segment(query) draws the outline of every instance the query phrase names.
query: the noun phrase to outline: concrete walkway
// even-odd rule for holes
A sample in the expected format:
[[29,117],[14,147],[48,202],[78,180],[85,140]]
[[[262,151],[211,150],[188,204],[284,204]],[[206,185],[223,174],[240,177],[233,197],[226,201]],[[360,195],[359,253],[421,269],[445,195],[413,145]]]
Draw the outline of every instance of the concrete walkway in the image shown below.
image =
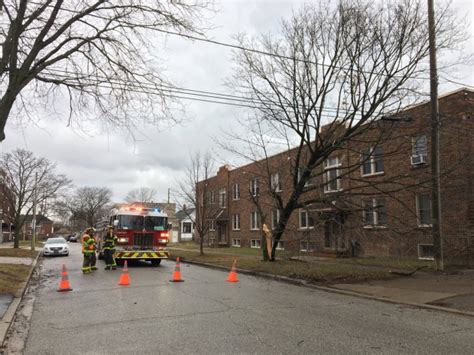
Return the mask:
[[466,311],[474,311],[474,269],[457,270],[456,273],[438,273],[418,272],[411,276],[388,280],[373,281],[355,284],[337,284],[331,286],[334,288],[384,298],[404,303],[413,303],[434,305]]
[[34,263],[34,259],[27,257],[4,257],[0,256],[0,264],[14,264],[31,265]]

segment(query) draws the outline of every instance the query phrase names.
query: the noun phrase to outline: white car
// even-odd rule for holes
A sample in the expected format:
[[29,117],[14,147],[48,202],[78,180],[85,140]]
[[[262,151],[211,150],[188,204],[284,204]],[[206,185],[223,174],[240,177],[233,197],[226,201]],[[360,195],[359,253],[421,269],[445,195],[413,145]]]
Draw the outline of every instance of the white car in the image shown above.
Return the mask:
[[63,238],[48,238],[45,243],[43,250],[43,256],[62,255],[68,256],[69,254],[69,247],[65,239]]

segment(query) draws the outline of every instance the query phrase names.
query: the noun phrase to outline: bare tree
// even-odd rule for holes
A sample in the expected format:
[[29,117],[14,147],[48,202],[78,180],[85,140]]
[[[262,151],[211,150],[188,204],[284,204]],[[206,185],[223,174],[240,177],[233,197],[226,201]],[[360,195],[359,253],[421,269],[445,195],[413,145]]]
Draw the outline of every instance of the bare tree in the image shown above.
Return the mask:
[[[272,261],[277,245],[295,208],[305,208],[313,203],[324,203],[329,201],[309,192],[321,187],[311,183],[316,176],[337,168],[324,169],[324,164],[331,155],[379,124],[379,119],[388,113],[395,115],[399,108],[411,101],[420,84],[412,78],[425,70],[424,61],[428,54],[428,29],[424,7],[417,1],[409,0],[393,3],[344,0],[333,6],[328,2],[312,6],[305,6],[289,20],[282,23],[282,36],[277,39],[268,37],[252,40],[240,37],[241,46],[252,49],[236,53],[235,59],[238,66],[233,82],[234,88],[251,99],[256,109],[256,120],[262,123],[267,131],[262,137],[266,139],[277,137],[293,153],[287,157],[289,173],[285,176],[291,180],[291,191],[283,195],[275,193],[270,188],[271,202],[280,212],[280,219],[273,234]],[[451,46],[462,38],[447,8],[438,12],[437,29],[438,47],[442,49]],[[348,172],[359,168],[362,162],[358,161],[345,168]],[[262,170],[268,174],[273,167],[269,167]],[[260,159],[268,157],[266,149]]]
[[157,194],[156,190],[151,188],[145,187],[141,187],[132,190],[128,192],[124,200],[129,203],[137,202],[146,203],[153,202],[156,198],[156,194]]
[[4,183],[10,192],[3,196],[8,200],[9,204],[14,207],[10,217],[13,222],[15,227],[14,240],[14,247],[19,248],[20,233],[25,222],[26,215],[29,215],[33,208],[34,197],[36,189],[36,204],[40,205],[47,199],[54,198],[59,192],[70,184],[70,180],[65,176],[60,174],[56,174],[56,165],[45,158],[38,158],[34,156],[32,152],[20,149],[18,149],[10,153],[6,153],[1,156],[0,163],[0,168],[3,172]]
[[112,191],[106,187],[80,187],[75,189],[75,191],[60,202],[58,201],[56,209],[60,215],[69,214],[70,223],[75,225],[76,227],[83,228],[95,225],[99,220],[103,218],[111,201]]
[[63,95],[69,102],[69,125],[75,117],[79,123],[86,117],[81,117],[87,108],[97,111],[101,119],[121,127],[129,127],[136,118],[152,122],[173,118],[168,111],[171,87],[158,72],[151,40],[168,30],[184,33],[198,32],[200,13],[209,6],[207,1],[162,1],[128,0],[113,1],[97,0],[92,1],[84,0],[71,1],[57,0],[5,0],[0,3],[1,22],[0,27],[0,44],[2,51],[0,62],[0,142],[5,138],[4,127],[11,113],[29,114],[31,108],[41,104],[48,109],[57,97]]
[[194,230],[200,246],[200,255],[204,255],[203,247],[204,241],[210,230],[210,225],[215,217],[217,210],[216,205],[211,203],[210,196],[210,190],[206,181],[211,177],[214,172],[214,163],[210,153],[201,154],[199,151],[191,155],[190,164],[186,169],[184,178],[178,183],[177,194],[177,204],[187,215],[191,220],[195,226]]

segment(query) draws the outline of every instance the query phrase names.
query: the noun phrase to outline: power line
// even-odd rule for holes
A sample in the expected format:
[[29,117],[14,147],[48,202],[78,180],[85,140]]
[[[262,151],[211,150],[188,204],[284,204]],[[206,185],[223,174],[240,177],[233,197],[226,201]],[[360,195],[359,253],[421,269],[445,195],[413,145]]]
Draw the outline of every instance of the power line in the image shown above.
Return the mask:
[[[321,63],[313,61],[284,55],[276,53],[273,53],[257,49],[245,47],[241,45],[227,43],[225,42],[199,37],[184,33],[161,29],[154,27],[156,28],[147,28],[147,29],[175,36],[183,37],[189,39],[208,43],[221,46],[260,54],[277,58],[285,59],[314,65],[324,67],[362,73],[371,75],[375,74],[387,77],[388,75],[380,72],[366,71],[329,64]],[[80,13],[79,11],[63,8],[61,8],[62,11],[74,13]],[[105,20],[109,20],[109,18],[95,14],[89,16],[99,18]],[[413,77],[414,80],[429,80],[429,77]],[[403,78],[403,76],[396,75],[392,75],[393,78]],[[45,7],[53,8],[56,6],[49,5]],[[33,4],[42,5],[41,3],[33,2]]]
[[[150,83],[135,83],[128,81],[127,86],[134,88],[143,88],[153,90],[169,91],[171,93],[176,93],[184,95],[195,96],[206,99],[204,102],[208,102],[228,104],[227,100],[231,102],[233,106],[240,106],[254,108],[263,108],[269,105],[273,106],[277,108],[281,108],[281,106],[269,100],[262,100],[239,96],[214,92],[183,88],[164,84],[155,85]],[[83,80],[87,81],[91,84],[95,84],[97,86],[103,85],[105,83],[123,85],[123,83],[117,79],[115,81],[100,75],[93,78],[84,78]],[[68,79],[75,80],[69,75],[74,74],[68,72],[65,70],[49,68],[47,69],[50,70],[67,75],[53,74],[67,80]],[[335,113],[350,112],[342,108],[332,107],[325,107],[320,110]],[[210,99],[223,100],[227,102],[207,100]],[[49,80],[54,80],[58,78],[54,77]],[[294,107],[288,104],[286,107]],[[111,86],[106,88],[114,89]],[[101,79],[105,81],[99,81],[98,79]],[[179,97],[183,99],[187,97]],[[141,92],[146,93],[146,91]]]
[[452,83],[466,87],[473,89],[474,89],[474,86],[472,85],[471,85],[457,81],[450,79],[444,76],[440,76],[441,79],[442,77],[442,79],[447,81],[448,82]]

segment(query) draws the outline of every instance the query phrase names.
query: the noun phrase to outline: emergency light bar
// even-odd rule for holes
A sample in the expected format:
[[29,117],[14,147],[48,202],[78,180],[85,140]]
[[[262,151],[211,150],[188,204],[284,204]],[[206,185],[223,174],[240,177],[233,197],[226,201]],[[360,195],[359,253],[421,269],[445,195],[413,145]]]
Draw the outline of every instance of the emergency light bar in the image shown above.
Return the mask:
[[129,211],[146,212],[161,212],[161,209],[159,208],[144,208],[136,207],[138,208],[132,207],[123,207],[125,208],[121,208],[121,210],[125,211]]

